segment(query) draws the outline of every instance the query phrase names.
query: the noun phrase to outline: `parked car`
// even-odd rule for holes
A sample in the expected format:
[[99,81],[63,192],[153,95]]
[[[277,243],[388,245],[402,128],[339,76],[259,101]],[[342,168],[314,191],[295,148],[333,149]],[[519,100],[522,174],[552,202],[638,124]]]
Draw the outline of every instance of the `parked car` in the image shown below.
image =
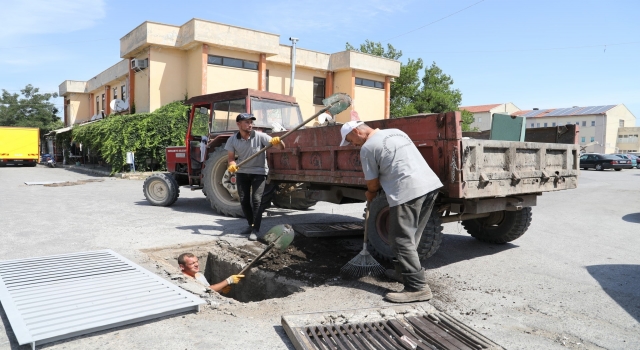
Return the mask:
[[632,161],[632,166],[635,168],[640,169],[640,157],[637,156],[632,154],[616,154],[614,155],[618,156],[622,158],[629,159]]
[[580,160],[580,168],[586,170],[592,168],[596,170],[613,169],[616,171],[619,171],[623,169],[632,169],[633,167],[631,159],[621,158],[616,155],[600,154],[592,154],[585,154],[581,155]]

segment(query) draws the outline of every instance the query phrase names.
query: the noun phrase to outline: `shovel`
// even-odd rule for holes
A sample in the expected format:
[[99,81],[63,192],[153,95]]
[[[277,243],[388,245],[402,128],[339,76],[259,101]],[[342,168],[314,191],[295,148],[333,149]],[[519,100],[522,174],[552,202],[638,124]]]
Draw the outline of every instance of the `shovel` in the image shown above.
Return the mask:
[[[332,115],[336,115],[345,110],[351,105],[352,101],[348,95],[343,93],[336,93],[322,101],[325,107],[292,129],[288,131],[279,138],[282,140],[298,129],[317,117],[323,113],[328,111]],[[273,146],[270,142],[269,144],[243,161],[237,164],[237,167],[240,168],[248,162]]]
[[260,259],[268,252],[275,247],[282,251],[284,251],[291,243],[295,235],[293,228],[287,224],[273,226],[266,234],[263,239],[268,243],[267,247],[252,261],[241,270],[237,275],[242,275],[248,270]]

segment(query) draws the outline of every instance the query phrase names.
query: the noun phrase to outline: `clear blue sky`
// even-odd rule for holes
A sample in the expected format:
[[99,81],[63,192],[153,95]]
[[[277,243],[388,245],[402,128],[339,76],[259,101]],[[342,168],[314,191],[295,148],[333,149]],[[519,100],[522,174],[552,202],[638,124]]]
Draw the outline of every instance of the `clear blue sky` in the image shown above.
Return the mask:
[[[502,0],[439,0],[279,1],[196,1],[0,0],[0,88],[16,92],[29,83],[45,91],[56,91],[59,84],[66,79],[87,80],[119,61],[119,39],[145,20],[180,25],[194,17],[279,34],[284,45],[290,36],[299,37],[299,47],[329,53],[344,50],[346,41],[357,46],[366,39],[392,44],[404,53],[401,60],[422,58],[427,65],[433,61],[454,79],[454,86],[463,93],[463,105],[473,105],[512,102],[522,109],[618,104],[624,103],[637,118],[636,124],[640,126],[640,2],[636,0],[582,0],[578,1],[538,0],[534,1]],[[62,105],[62,99],[57,99],[55,104]]]

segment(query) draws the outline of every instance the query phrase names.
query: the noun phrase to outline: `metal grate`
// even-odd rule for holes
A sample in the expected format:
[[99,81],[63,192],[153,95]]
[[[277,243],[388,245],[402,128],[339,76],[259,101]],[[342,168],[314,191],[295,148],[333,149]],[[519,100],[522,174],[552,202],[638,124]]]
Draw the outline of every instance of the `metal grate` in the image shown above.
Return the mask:
[[320,237],[345,236],[362,235],[364,232],[363,221],[359,222],[334,223],[330,224],[315,223],[303,224],[296,224],[292,225],[295,231],[306,237]]
[[349,350],[425,349],[488,350],[505,350],[501,346],[446,313],[437,311],[429,303],[414,303],[382,308],[343,310],[315,313],[282,316],[282,326],[297,350],[324,350],[328,349]]
[[33,349],[37,345],[124,325],[188,311],[197,311],[204,301],[148,271],[110,250],[103,250],[35,258],[0,261],[0,300],[19,344],[31,344]]

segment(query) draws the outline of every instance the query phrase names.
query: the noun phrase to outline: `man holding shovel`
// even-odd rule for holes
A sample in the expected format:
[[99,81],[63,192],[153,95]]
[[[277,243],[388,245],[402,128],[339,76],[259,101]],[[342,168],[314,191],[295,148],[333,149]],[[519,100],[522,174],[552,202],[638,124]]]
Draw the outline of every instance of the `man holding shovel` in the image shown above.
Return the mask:
[[428,221],[439,189],[443,185],[428,165],[411,139],[399,129],[374,129],[359,121],[351,121],[344,124],[341,129],[342,140],[341,146],[351,145],[361,146],[360,157],[367,186],[366,198],[369,203],[375,198],[381,189],[385,192],[389,205],[389,238],[394,257],[395,270],[387,270],[386,275],[390,278],[400,281],[405,285],[401,292],[388,292],[384,298],[392,302],[403,303],[430,300],[432,296],[417,252],[417,248]]
[[285,145],[278,137],[272,137],[264,133],[253,131],[253,121],[257,119],[250,113],[241,113],[235,118],[239,130],[227,140],[225,148],[228,152],[228,171],[236,174],[236,182],[238,186],[241,207],[249,226],[241,233],[249,235],[249,240],[253,241],[257,240],[260,228],[263,208],[261,206],[268,171],[268,167],[265,152],[263,152],[239,168],[236,164],[236,154],[240,163],[256,153],[269,144],[279,149],[284,149]]

